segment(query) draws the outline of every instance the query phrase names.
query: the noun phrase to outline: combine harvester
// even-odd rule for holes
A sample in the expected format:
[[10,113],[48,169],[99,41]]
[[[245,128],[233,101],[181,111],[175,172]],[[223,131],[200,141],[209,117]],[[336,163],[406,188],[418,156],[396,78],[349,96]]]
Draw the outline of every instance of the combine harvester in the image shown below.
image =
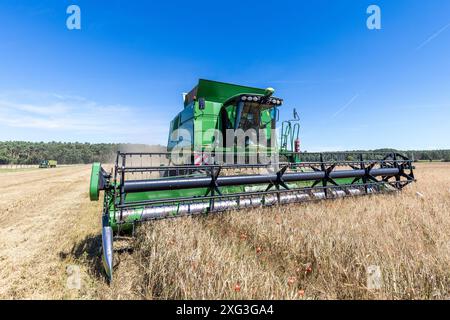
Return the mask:
[[184,95],[184,109],[171,121],[167,152],[160,153],[128,153],[118,152],[114,167],[109,174],[99,163],[93,163],[90,184],[90,200],[98,200],[100,191],[104,191],[102,239],[104,268],[111,281],[113,274],[113,239],[121,235],[132,233],[137,223],[159,219],[276,205],[398,191],[414,180],[412,161],[403,155],[396,153],[377,154],[341,153],[300,153],[298,114],[294,111],[294,119],[282,122],[279,144],[275,132],[283,99],[274,97],[272,88],[260,89],[200,79],[198,85],[189,93]]

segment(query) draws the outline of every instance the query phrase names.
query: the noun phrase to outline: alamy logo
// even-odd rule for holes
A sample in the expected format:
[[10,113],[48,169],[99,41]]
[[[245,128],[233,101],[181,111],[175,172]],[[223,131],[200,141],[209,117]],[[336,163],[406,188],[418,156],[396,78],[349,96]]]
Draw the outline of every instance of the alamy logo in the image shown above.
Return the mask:
[[367,288],[370,290],[378,290],[382,288],[383,284],[382,274],[380,266],[376,265],[372,265],[368,266],[366,271],[367,273]]
[[66,285],[68,289],[75,289],[80,290],[81,288],[81,280],[80,267],[76,265],[69,265],[66,270],[67,276]]
[[380,30],[381,28],[381,10],[379,6],[377,5],[370,5],[367,9],[366,13],[370,15],[367,19],[366,24],[368,29],[371,30]]
[[66,25],[69,30],[80,30],[81,28],[81,10],[79,6],[77,5],[71,5],[67,7],[66,13],[70,15],[67,19],[66,21]]

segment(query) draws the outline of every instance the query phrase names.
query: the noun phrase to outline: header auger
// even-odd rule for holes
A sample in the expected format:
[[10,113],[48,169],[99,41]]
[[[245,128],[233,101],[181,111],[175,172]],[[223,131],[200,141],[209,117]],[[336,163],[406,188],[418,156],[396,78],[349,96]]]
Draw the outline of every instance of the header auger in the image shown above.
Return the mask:
[[115,236],[131,232],[138,223],[154,220],[268,206],[398,191],[414,180],[412,161],[399,153],[300,153],[298,138],[299,133],[298,116],[284,123],[280,143],[276,143],[276,123],[279,117],[278,109],[284,100],[273,97],[274,89],[260,89],[204,80],[200,80],[198,86],[184,96],[184,109],[171,121],[167,152],[153,153],[128,153],[118,152],[113,170],[109,173],[98,163],[93,163],[90,186],[90,200],[99,200],[100,191],[104,191],[102,238],[104,266],[110,281],[113,275],[113,240]]

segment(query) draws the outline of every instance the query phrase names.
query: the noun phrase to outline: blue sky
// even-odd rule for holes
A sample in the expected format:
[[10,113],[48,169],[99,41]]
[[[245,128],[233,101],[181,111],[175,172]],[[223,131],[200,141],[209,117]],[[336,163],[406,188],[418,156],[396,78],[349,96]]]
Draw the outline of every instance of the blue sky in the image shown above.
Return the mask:
[[[301,117],[302,148],[311,151],[380,148],[421,149],[450,148],[450,0],[370,1],[359,0],[325,1],[160,1],[86,1],[82,0],[22,1],[3,0],[0,5],[0,140],[166,143],[169,121],[182,108],[181,93],[188,91],[202,78],[261,87],[274,86],[277,95],[286,101],[281,111],[282,119],[290,117],[294,106]],[[67,30],[66,25],[66,9],[71,3],[81,7],[81,30]],[[381,7],[382,30],[369,30],[366,26],[367,8],[371,3]]]

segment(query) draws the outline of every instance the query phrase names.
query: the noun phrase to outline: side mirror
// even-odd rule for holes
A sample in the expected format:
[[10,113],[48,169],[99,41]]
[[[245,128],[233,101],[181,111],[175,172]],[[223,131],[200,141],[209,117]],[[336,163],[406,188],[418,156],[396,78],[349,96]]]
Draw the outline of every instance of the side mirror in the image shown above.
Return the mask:
[[295,108],[294,107],[293,112],[294,120],[300,120],[299,116]]
[[205,108],[205,99],[203,98],[199,98],[199,108],[200,110],[204,110]]
[[275,116],[277,123],[279,120],[279,109],[277,108],[273,109],[275,110]]

